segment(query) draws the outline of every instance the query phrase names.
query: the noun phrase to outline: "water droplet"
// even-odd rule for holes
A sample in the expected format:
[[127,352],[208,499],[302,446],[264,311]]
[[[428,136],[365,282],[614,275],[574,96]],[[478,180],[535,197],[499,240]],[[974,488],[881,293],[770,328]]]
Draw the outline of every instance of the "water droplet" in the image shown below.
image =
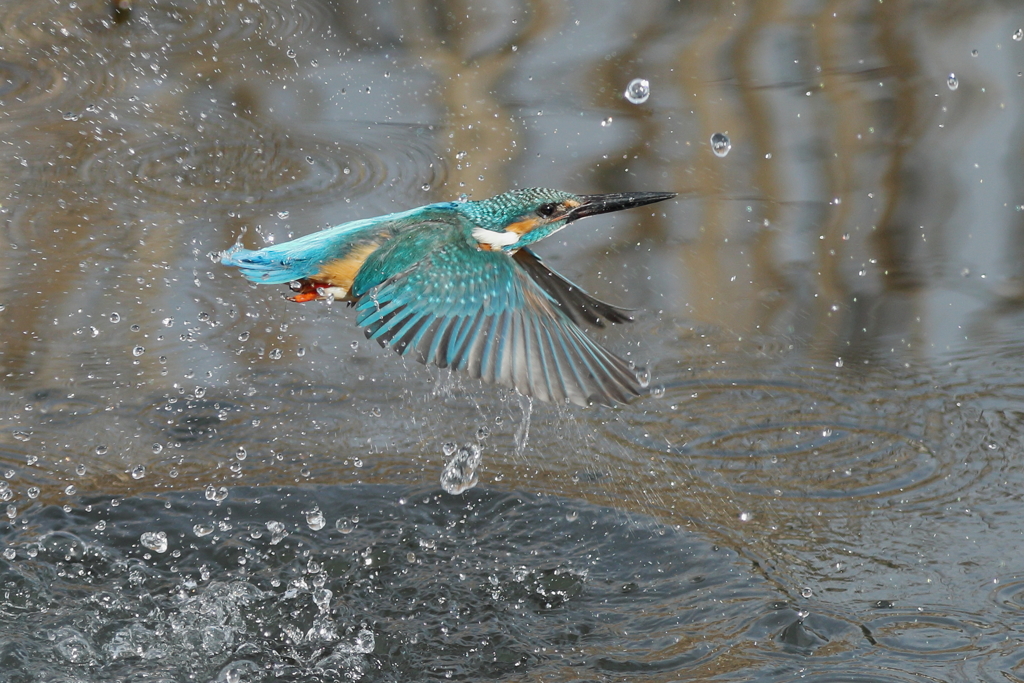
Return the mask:
[[79,476],[84,476],[87,471],[85,464],[80,464],[76,466],[75,472]]
[[813,590],[809,587],[803,587],[800,591],[801,596],[805,598],[809,598],[813,596]]
[[154,443],[152,446],[152,451],[156,454],[160,453],[163,449],[163,445],[159,443]]
[[627,100],[633,104],[641,104],[647,101],[650,96],[650,85],[648,80],[641,78],[635,78],[627,86],[624,95]]
[[651,397],[658,399],[663,398],[666,392],[666,388],[662,385],[651,388]]
[[753,518],[753,513],[749,512],[741,512],[738,517],[740,521],[745,522],[751,521]]
[[77,491],[76,487],[72,484],[70,484],[64,488],[64,493],[67,495],[75,495]]
[[161,553],[166,552],[168,545],[166,532],[161,531],[159,532],[144,532],[140,538],[140,543],[145,547],[156,552]]
[[330,602],[333,596],[333,592],[329,589],[321,588],[314,591],[312,595],[312,600],[317,606],[321,614],[326,614],[330,608]]
[[290,59],[294,59],[295,58],[297,53],[293,50],[289,48],[286,52],[286,56]]
[[650,374],[648,370],[644,368],[642,368],[638,370],[637,369],[636,374],[637,380],[641,388],[648,388],[650,381]]
[[354,351],[358,350],[359,346],[359,342],[357,341],[352,341],[350,344],[350,348]]
[[17,516],[17,506],[13,504],[9,504],[6,509],[6,513],[9,519],[15,519]]
[[445,457],[451,456],[457,448],[456,444],[452,442],[447,442],[442,445],[442,451]]
[[109,319],[111,323],[119,323],[121,319],[121,318],[119,314],[120,313],[114,312],[109,315]]
[[27,489],[27,494],[30,499],[34,499],[38,497],[41,491],[39,487],[32,486]]
[[145,352],[145,348],[142,346],[135,346],[132,350],[132,354],[137,357],[143,355]]
[[63,119],[67,121],[76,121],[79,119],[79,115],[73,112],[65,112],[63,115]]
[[320,508],[314,508],[314,509],[305,513],[306,522],[311,529],[315,531],[322,529],[326,523],[325,517],[319,509]]
[[822,437],[823,437],[827,438],[832,436],[833,432],[834,431],[830,428],[824,428],[822,431]]
[[131,477],[137,480],[143,478],[146,473],[145,465],[141,464],[131,470]]
[[977,49],[973,49],[971,52],[971,56],[973,57],[977,57],[979,53]]
[[1012,40],[1019,42],[1024,40],[1024,28],[1018,28],[1012,35]]
[[270,351],[268,355],[270,359],[275,360],[279,360],[283,355],[280,349],[275,348]]
[[610,117],[607,118],[602,120],[600,125],[603,127],[607,127],[611,125],[613,122],[613,117],[608,116]]
[[206,524],[198,523],[193,526],[193,530],[194,534],[198,537],[203,537],[213,533],[215,527],[211,524]]
[[7,560],[12,561],[16,558],[16,552],[14,548],[7,547],[9,548],[4,549],[3,553],[3,557]]
[[727,156],[731,149],[731,140],[725,133],[714,133],[710,139],[712,150],[715,155],[721,158]]
[[289,534],[283,523],[276,521],[268,521],[265,526],[272,536],[270,541],[271,545],[276,545],[282,541]]
[[105,455],[109,450],[108,446],[104,445],[100,445],[95,448],[95,453],[98,455]]
[[220,502],[226,499],[228,495],[228,489],[225,487],[214,487],[213,485],[209,485],[205,491],[205,499]]
[[423,191],[429,191],[430,187],[430,185],[426,183],[422,184],[420,189]]
[[489,428],[485,426],[481,426],[477,431],[476,436],[477,440],[483,440],[487,439],[490,435]]
[[349,519],[345,518],[339,518],[335,524],[335,528],[340,532],[344,534],[350,534],[354,530],[355,526],[353,522]]
[[246,331],[244,331],[238,335],[238,340],[244,342],[248,340],[250,336],[250,332]]
[[567,521],[572,522],[577,520],[579,515],[577,511],[574,510],[566,513],[565,517]]
[[954,73],[950,73],[947,78],[947,85],[950,90],[953,91],[957,90],[959,84],[956,76]]
[[244,446],[239,446],[236,451],[235,456],[239,461],[244,460],[247,456],[247,451]]
[[440,483],[443,489],[450,494],[455,495],[460,494],[476,485],[478,481],[477,470],[481,460],[481,448],[475,444],[467,444],[456,452],[454,456],[446,464],[440,477]]

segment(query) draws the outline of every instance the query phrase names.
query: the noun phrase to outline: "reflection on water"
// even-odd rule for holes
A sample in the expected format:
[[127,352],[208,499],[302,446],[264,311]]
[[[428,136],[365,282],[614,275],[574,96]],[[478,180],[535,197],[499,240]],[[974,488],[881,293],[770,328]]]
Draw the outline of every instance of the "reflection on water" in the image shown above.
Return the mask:
[[[822,680],[1024,680],[1019,495],[1024,442],[1021,133],[1024,13],[1012,3],[576,3],[565,0],[516,2],[138,1],[117,22],[108,0],[0,2],[0,514],[0,669],[12,680],[129,680],[135,677],[212,680],[460,678]],[[510,393],[400,359],[364,341],[345,305],[290,304],[276,292],[253,288],[209,257],[239,240],[252,248],[345,221],[466,195],[478,198],[529,185],[585,192],[679,190],[677,201],[581,223],[541,246],[546,260],[602,298],[638,309],[638,321],[601,341],[652,372],[649,395],[622,409],[535,406]]]

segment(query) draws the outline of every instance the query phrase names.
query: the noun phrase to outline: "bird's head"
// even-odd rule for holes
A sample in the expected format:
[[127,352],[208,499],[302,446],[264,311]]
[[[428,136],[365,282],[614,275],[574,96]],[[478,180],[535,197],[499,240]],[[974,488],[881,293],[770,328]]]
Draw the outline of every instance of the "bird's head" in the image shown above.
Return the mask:
[[473,236],[484,249],[514,251],[553,234],[575,220],[588,216],[642,206],[676,197],[675,193],[647,192],[577,195],[557,190],[538,188],[529,188],[510,191],[486,200],[467,202],[459,206],[474,224]]

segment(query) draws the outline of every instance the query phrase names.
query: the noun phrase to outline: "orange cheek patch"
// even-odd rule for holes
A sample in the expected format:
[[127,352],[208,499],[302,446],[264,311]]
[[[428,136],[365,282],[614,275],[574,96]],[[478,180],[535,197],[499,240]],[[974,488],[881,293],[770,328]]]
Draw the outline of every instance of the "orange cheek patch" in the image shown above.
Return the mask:
[[342,258],[323,264],[317,274],[313,279],[348,291],[358,272],[369,255],[379,248],[379,243],[370,243],[356,247]]
[[537,227],[541,224],[541,219],[537,218],[530,218],[510,224],[506,227],[506,231],[512,232],[521,235],[528,233]]

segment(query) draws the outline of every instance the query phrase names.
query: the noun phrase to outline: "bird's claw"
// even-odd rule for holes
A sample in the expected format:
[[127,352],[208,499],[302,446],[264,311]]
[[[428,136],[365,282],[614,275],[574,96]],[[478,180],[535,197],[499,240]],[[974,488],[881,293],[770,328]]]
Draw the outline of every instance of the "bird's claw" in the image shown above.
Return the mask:
[[289,286],[292,291],[297,293],[295,295],[286,297],[287,300],[298,303],[302,303],[325,298],[321,292],[330,285],[307,279],[302,279],[290,282]]

